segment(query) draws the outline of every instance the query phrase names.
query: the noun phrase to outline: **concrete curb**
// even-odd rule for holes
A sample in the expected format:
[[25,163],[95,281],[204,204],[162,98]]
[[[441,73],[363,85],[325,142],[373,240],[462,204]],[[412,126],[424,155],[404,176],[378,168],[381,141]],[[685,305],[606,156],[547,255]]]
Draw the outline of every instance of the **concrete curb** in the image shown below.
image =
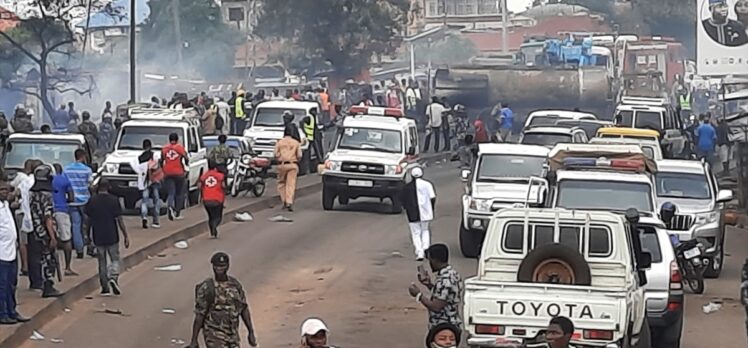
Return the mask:
[[[41,310],[32,316],[29,322],[16,326],[14,332],[0,342],[0,347],[7,348],[14,348],[19,347],[28,341],[34,330],[42,327],[50,322],[63,313],[65,308],[82,299],[99,287],[98,275],[94,274],[75,285],[66,292],[64,296],[48,301]],[[145,246],[122,259],[122,273],[134,267],[147,260],[149,256],[154,255],[172,246],[177,241],[190,239],[207,232],[208,228],[206,219],[194,225],[176,231],[152,243]],[[224,223],[233,221],[234,214],[245,211],[257,212],[272,208],[274,203],[279,204],[279,195],[274,195],[224,211],[223,219]],[[322,185],[321,181],[316,183],[297,188],[296,197],[303,197],[312,195],[321,191]],[[451,155],[450,153],[429,154],[420,158],[419,162],[448,159]]]

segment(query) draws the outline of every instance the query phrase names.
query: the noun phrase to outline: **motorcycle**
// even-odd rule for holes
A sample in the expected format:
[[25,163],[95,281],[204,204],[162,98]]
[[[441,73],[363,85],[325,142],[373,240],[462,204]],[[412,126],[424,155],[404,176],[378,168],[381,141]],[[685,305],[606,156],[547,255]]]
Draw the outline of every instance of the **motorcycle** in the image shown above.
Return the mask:
[[255,156],[251,154],[244,154],[236,161],[230,191],[231,197],[237,197],[239,193],[246,190],[252,192],[255,197],[261,197],[264,193],[266,186],[265,180],[268,176],[268,170],[271,164],[271,160],[264,158]]
[[710,263],[710,259],[705,254],[705,247],[702,241],[695,239],[685,241],[681,241],[675,236],[670,235],[673,243],[677,263],[682,273],[683,282],[686,283],[693,293],[698,294],[703,294],[704,290],[704,273]]

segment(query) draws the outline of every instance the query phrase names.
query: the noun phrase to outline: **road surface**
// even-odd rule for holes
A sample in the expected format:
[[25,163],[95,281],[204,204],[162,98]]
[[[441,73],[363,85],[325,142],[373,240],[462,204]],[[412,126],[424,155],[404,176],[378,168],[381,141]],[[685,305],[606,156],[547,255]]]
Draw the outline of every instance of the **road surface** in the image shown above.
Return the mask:
[[[407,293],[407,286],[416,278],[416,268],[404,215],[397,216],[384,213],[387,207],[374,200],[357,201],[343,210],[322,212],[319,195],[297,201],[295,213],[285,215],[294,218],[293,223],[276,223],[266,220],[282,211],[272,210],[258,213],[254,222],[222,225],[220,240],[209,240],[205,234],[190,241],[190,248],[183,250],[171,249],[127,272],[120,278],[124,294],[117,298],[102,298],[96,293],[70,307],[70,311],[39,330],[47,338],[44,342],[29,341],[24,347],[64,347],[151,348],[184,346],[191,334],[194,285],[211,275],[209,257],[216,251],[226,251],[232,256],[230,273],[242,282],[248,295],[260,347],[297,347],[299,342],[299,324],[309,316],[323,317],[331,329],[331,344],[343,347],[423,347],[427,320],[425,311]],[[732,229],[729,233],[727,247],[729,255],[722,279],[708,282],[704,296],[688,296],[683,348],[722,347],[746,347],[743,309],[736,303],[739,269],[747,255],[748,232]],[[462,189],[457,169],[437,166],[426,169],[426,176],[434,181],[439,197],[437,204],[437,219],[433,226],[433,242],[445,242],[450,246],[453,263],[465,278],[475,273],[476,261],[464,259],[459,253],[457,237]],[[725,300],[723,309],[707,316],[700,308],[714,296]],[[152,267],[180,263],[183,269],[177,272],[158,272]],[[123,316],[102,313],[105,308],[121,309]],[[175,309],[175,314],[161,313],[164,308]],[[242,328],[243,346],[247,348],[245,332]],[[63,344],[49,342],[52,338],[63,340]]]

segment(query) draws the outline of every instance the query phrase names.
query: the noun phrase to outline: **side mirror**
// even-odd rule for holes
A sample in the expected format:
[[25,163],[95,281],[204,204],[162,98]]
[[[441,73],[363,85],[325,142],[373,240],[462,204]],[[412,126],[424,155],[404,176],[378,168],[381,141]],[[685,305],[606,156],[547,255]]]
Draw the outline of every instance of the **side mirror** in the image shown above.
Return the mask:
[[470,170],[462,170],[461,173],[461,179],[463,182],[467,182],[472,174]]
[[720,190],[717,195],[717,197],[716,201],[719,203],[726,203],[732,200],[733,198],[733,194],[732,190]]
[[647,285],[648,281],[646,273],[646,271],[638,271],[639,282],[639,286],[643,286]]
[[412,147],[412,146],[407,150],[406,155],[411,156],[412,156],[416,155],[416,151],[415,147]]
[[651,268],[652,264],[652,257],[651,253],[643,251],[642,251],[638,259],[638,269],[641,270],[646,270]]

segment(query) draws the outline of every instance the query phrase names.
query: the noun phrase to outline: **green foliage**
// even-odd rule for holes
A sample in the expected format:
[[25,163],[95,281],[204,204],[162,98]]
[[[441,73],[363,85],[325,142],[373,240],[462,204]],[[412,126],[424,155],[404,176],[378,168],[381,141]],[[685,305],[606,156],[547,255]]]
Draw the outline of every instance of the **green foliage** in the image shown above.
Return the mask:
[[328,63],[340,77],[348,77],[356,75],[363,69],[367,68],[374,55],[392,55],[400,45],[400,33],[406,21],[406,14],[409,7],[409,0],[320,0],[308,1],[286,0],[261,0],[262,13],[258,20],[257,34],[264,39],[277,39],[298,48],[303,57],[315,62],[323,61]]
[[[180,21],[181,37],[182,45],[177,44],[174,16],[172,10],[172,5],[176,1],[168,0],[152,0],[148,2],[150,9],[150,16],[142,26],[140,56],[143,61],[141,64],[160,67],[165,72],[177,72],[173,67],[208,78],[213,78],[227,76],[231,73],[234,62],[236,45],[242,42],[244,38],[238,31],[224,23],[221,16],[220,8],[214,1],[198,0],[180,0],[178,13]],[[182,52],[184,66],[178,67],[178,47]]]
[[685,44],[688,47],[695,48],[695,19],[697,18],[696,1],[670,0],[632,0],[635,11],[635,15],[640,16],[641,20],[651,29],[652,34],[674,37]]

